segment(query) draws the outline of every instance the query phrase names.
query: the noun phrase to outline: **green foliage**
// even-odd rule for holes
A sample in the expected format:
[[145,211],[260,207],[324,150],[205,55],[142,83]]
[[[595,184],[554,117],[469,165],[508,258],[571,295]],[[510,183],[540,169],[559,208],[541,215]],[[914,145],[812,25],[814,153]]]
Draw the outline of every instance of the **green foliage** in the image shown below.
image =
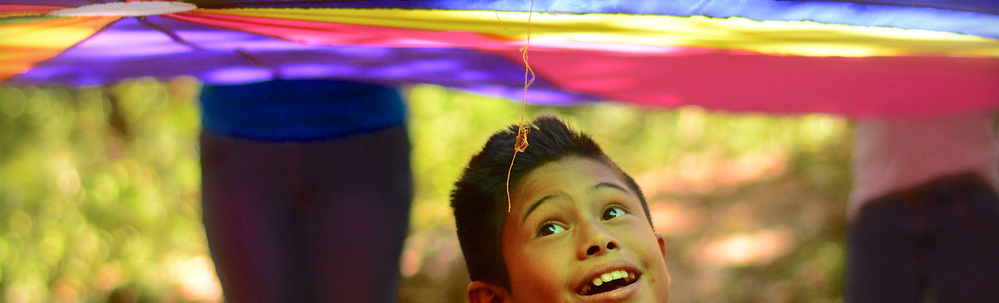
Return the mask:
[[191,100],[197,83],[181,80],[168,83],[141,80],[107,88],[67,89],[58,88],[0,87],[0,141],[0,221],[10,223],[0,226],[0,266],[3,270],[0,282],[0,302],[72,302],[103,299],[119,286],[134,282],[157,288],[174,287],[179,281],[165,274],[170,258],[191,258],[206,254],[198,207],[200,176],[196,151],[199,118]]

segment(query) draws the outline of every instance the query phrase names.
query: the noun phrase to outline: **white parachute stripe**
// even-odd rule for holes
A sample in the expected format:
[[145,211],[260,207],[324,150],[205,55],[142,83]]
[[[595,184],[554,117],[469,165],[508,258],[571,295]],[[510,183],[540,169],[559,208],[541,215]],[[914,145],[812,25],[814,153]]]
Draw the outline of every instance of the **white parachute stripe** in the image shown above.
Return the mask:
[[171,1],[159,1],[153,2],[139,1],[133,2],[122,2],[95,4],[71,8],[62,9],[50,12],[49,15],[70,17],[75,16],[120,16],[124,17],[139,16],[157,15],[182,12],[197,9],[196,5],[188,3]]

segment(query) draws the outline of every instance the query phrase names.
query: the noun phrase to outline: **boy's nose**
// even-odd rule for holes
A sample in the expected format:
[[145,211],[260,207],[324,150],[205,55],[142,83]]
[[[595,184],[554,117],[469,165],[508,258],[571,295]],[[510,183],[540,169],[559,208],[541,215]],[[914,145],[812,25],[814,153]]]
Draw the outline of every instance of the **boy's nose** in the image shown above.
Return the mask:
[[580,246],[579,255],[580,259],[583,259],[602,255],[610,251],[619,249],[620,245],[617,243],[616,239],[600,227],[596,225],[591,225],[584,228],[584,238]]
[[586,254],[589,256],[593,256],[603,252],[607,250],[612,250],[617,248],[617,246],[615,242],[611,241],[606,244],[606,249],[602,249],[601,246],[597,245],[590,246],[587,250]]

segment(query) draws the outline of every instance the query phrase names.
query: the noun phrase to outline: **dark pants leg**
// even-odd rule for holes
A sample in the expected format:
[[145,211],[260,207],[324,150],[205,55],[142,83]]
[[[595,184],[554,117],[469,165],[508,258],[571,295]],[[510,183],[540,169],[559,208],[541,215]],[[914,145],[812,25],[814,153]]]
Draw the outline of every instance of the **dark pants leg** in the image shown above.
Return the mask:
[[405,126],[400,126],[377,132],[325,141],[305,142],[264,142],[239,139],[207,133],[202,134],[203,203],[204,221],[210,249],[228,302],[394,302],[399,256],[408,227],[408,216],[412,193],[409,158],[410,148]]
[[866,204],[860,215],[849,225],[847,278],[845,288],[847,292],[845,298],[847,303],[882,302],[917,302],[917,277],[921,275],[914,254],[916,247],[909,234],[907,210],[903,202],[894,200]]
[[399,258],[408,229],[409,212],[413,194],[410,166],[410,147],[405,127],[397,127],[376,134],[346,138],[335,143],[322,143],[304,152],[307,162],[321,164],[307,166],[308,175],[324,185],[307,187],[314,189],[309,200],[317,201],[306,216],[306,234],[309,240],[309,257],[316,269],[314,279],[316,302],[396,302],[397,278],[399,274]]
[[941,203],[933,205],[928,212],[934,214],[932,225],[935,229],[931,246],[926,255],[928,280],[927,294],[937,302],[978,302],[999,303],[999,198],[984,186],[975,187],[957,184],[953,186],[968,186],[964,189],[956,188],[965,194],[953,198],[950,203]]
[[888,196],[866,204],[849,228],[848,266],[846,280],[846,303],[874,302],[999,302],[999,199],[994,191],[978,178],[971,175],[962,175],[942,179],[909,191]]

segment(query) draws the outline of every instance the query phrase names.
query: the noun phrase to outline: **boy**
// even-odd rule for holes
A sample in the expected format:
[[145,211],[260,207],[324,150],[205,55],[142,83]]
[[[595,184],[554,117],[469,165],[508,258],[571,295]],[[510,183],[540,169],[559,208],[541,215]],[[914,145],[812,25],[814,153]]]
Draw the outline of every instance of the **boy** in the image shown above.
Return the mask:
[[667,302],[670,281],[665,262],[666,249],[663,237],[654,232],[645,199],[636,183],[605,155],[590,137],[570,129],[556,117],[542,116],[531,123],[526,152],[518,153],[510,175],[511,210],[507,210],[506,182],[518,125],[492,135],[481,152],[472,158],[451,195],[458,236],[472,281],[468,286],[467,295],[471,303],[504,302]]

